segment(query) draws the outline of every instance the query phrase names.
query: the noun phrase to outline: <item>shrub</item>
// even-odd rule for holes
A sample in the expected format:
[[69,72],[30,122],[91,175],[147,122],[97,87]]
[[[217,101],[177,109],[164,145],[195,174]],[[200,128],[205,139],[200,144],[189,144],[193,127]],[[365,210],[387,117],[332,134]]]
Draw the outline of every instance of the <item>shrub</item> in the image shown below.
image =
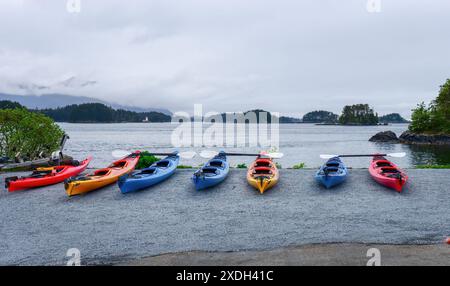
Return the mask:
[[24,108],[16,108],[14,109],[4,109],[0,110],[0,155],[12,158],[19,152],[21,157],[26,160],[31,160],[37,158],[42,151],[45,156],[48,156],[59,148],[60,140],[64,133],[62,129],[50,118],[42,114],[28,111]]
[[189,165],[178,165],[177,168],[180,169],[192,169],[193,167]]
[[305,168],[306,164],[302,162],[302,163],[297,164],[292,167],[294,169],[301,169]]
[[135,168],[138,169],[143,169],[148,167],[154,163],[162,159],[156,157],[149,152],[145,151],[144,151],[140,153],[140,158]]
[[247,167],[245,163],[240,163],[242,164],[238,164],[236,167],[236,168],[241,169],[246,169]]
[[441,87],[438,97],[427,107],[423,102],[417,106],[417,108],[413,109],[412,116],[412,122],[409,127],[409,130],[416,133],[443,133],[450,134],[450,79],[447,79],[446,83]]

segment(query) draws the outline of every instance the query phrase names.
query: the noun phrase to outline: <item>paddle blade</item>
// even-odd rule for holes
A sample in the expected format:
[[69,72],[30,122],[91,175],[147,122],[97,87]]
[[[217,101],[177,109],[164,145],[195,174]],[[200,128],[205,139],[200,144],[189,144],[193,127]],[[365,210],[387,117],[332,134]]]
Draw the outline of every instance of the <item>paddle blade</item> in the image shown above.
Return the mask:
[[196,152],[192,151],[188,151],[186,152],[182,152],[178,153],[179,156],[184,159],[191,159],[195,157],[196,156]]
[[117,158],[122,158],[128,156],[131,152],[124,150],[113,150],[111,153],[112,157]]
[[402,158],[406,156],[406,153],[405,152],[402,152],[398,153],[391,153],[387,154],[387,156],[392,157],[398,158]]
[[271,153],[263,154],[266,155],[274,159],[278,159],[283,157],[285,155],[282,153],[278,152],[275,152]]
[[321,153],[320,158],[325,159],[329,159],[339,156],[337,155],[322,154]]
[[217,151],[208,150],[204,150],[200,152],[200,156],[203,158],[211,158],[219,154],[219,152]]

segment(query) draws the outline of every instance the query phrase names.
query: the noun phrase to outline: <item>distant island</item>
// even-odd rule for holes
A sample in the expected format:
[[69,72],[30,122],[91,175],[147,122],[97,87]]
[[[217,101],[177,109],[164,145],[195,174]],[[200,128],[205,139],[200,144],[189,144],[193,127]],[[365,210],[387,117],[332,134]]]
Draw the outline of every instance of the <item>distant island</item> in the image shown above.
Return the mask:
[[328,111],[319,110],[317,111],[310,112],[304,115],[302,121],[305,123],[329,123],[333,124],[338,122],[338,115]]
[[379,117],[379,123],[407,123],[411,122],[407,120],[397,113],[392,113],[390,114],[389,114],[382,116]]
[[[110,123],[133,122],[171,122],[171,116],[166,113],[153,111],[143,112],[139,112],[122,109],[117,109],[102,103],[93,103],[72,104],[62,107],[53,108],[33,109],[28,108],[19,103],[8,100],[2,100],[0,103],[0,109],[26,108],[31,111],[41,113],[49,117],[58,122],[81,123]],[[293,117],[281,116],[278,118],[279,124],[293,124],[304,123],[342,125],[372,125],[394,123],[407,123],[409,122],[397,113],[388,114],[380,117],[366,104],[356,104],[358,105],[345,106],[341,116],[329,111],[322,110],[318,110],[306,113],[301,119]],[[270,112],[260,109],[255,109],[244,112],[245,115],[253,111],[257,116],[257,122],[259,123],[261,113],[267,113],[266,123],[271,123],[272,115]],[[222,119],[225,121],[227,113],[221,113]]]

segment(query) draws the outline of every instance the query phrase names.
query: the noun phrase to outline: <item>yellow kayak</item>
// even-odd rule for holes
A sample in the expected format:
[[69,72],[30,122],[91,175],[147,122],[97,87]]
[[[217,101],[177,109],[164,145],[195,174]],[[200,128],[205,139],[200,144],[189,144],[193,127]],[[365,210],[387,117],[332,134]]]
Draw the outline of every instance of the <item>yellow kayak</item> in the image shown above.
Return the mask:
[[76,195],[92,191],[114,183],[118,181],[119,177],[125,174],[129,173],[133,171],[136,165],[139,160],[139,156],[140,152],[137,151],[124,158],[116,161],[106,168],[97,170],[93,174],[84,175],[73,177],[65,181],[65,187],[67,195],[70,196]]
[[271,188],[276,185],[279,179],[279,173],[277,168],[275,164],[271,158],[265,157],[263,153],[262,155],[257,158],[250,166],[247,173],[247,180],[249,184],[258,190],[262,194],[267,190]]

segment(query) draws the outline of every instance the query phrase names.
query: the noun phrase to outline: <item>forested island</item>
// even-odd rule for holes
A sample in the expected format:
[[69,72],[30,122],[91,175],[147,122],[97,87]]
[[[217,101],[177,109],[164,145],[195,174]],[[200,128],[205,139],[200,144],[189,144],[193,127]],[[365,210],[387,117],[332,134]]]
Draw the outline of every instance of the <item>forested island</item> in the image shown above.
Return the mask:
[[303,116],[302,121],[305,123],[329,123],[333,124],[338,122],[338,115],[328,111],[319,110],[317,111],[309,112]]
[[403,118],[400,114],[396,113],[393,113],[389,114],[382,116],[379,117],[379,123],[409,123],[409,121]]
[[[41,113],[49,117],[58,122],[81,123],[110,123],[133,122],[171,122],[171,116],[160,112],[137,112],[121,109],[116,109],[101,103],[84,103],[82,104],[72,104],[64,107],[40,109],[29,109],[30,111]],[[301,119],[293,117],[281,116],[278,118],[279,124],[298,123],[332,124],[347,125],[375,125],[381,123],[407,123],[408,121],[401,117],[398,113],[394,113],[379,117],[368,104],[358,104],[350,106],[345,106],[340,116],[332,112],[323,110],[319,110],[306,113]],[[5,100],[0,102],[0,109],[26,108],[17,102],[15,102]],[[250,112],[254,112],[257,116],[257,122],[259,123],[261,113],[267,113],[267,123],[271,123],[272,115],[270,112],[260,109],[254,109],[243,113],[246,115]],[[222,119],[226,121],[226,113],[221,113]]]
[[[53,109],[30,109],[30,111],[43,114],[51,118],[57,122],[84,123],[109,123],[132,122],[140,122],[144,121],[153,122],[171,122],[171,116],[157,112],[136,112],[119,109],[114,109],[101,103],[86,103],[84,104],[75,104]],[[25,107],[16,102],[6,101],[0,101],[0,109],[14,109],[19,108],[26,109]]]

